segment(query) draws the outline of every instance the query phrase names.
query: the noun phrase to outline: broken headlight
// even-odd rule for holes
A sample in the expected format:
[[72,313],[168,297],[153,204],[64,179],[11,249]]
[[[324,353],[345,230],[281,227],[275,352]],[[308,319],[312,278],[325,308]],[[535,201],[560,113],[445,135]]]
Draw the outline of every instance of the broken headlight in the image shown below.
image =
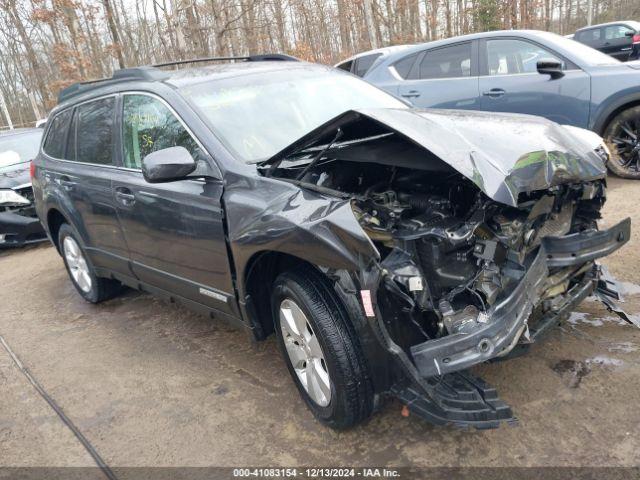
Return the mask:
[[0,189],[0,206],[12,207],[25,206],[30,205],[30,201],[26,198],[22,196],[14,191],[10,189]]

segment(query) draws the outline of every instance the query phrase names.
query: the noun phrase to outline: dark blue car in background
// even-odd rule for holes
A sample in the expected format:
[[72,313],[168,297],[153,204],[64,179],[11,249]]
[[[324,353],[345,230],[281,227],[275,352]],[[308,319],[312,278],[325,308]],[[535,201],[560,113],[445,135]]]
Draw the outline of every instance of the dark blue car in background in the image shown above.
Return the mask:
[[417,107],[429,107],[523,113],[542,116],[559,123],[589,129],[603,136],[612,153],[608,168],[619,176],[640,179],[640,62],[624,63],[578,42],[548,32],[520,30],[485,32],[417,45],[380,57],[364,75],[364,79],[396,95],[404,98]]

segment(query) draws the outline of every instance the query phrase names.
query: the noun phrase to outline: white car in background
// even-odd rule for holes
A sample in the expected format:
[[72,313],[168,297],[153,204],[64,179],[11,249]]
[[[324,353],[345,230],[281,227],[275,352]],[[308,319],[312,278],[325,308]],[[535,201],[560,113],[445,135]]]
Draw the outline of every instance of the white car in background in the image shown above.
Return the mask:
[[334,67],[350,72],[360,77],[363,77],[376,61],[390,54],[398,52],[411,46],[412,45],[407,44],[401,45],[391,46],[359,53],[335,65]]

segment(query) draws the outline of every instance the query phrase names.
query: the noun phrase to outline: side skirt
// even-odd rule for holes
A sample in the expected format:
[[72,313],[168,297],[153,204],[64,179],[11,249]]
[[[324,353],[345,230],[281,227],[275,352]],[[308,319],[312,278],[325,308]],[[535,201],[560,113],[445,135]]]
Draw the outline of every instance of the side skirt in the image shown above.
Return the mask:
[[194,301],[140,281],[136,278],[118,273],[111,272],[101,268],[96,268],[96,273],[100,276],[114,279],[133,289],[146,292],[158,297],[171,303],[179,303],[191,310],[202,315],[212,318],[220,318],[233,326],[243,330],[251,331],[248,325],[239,318],[218,310]]

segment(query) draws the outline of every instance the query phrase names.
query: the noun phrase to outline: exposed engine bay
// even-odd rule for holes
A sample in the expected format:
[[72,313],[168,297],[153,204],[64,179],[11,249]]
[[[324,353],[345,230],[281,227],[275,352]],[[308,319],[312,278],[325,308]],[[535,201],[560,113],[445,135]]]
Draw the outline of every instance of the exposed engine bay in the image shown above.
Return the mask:
[[[350,194],[352,207],[356,217],[381,254],[380,266],[385,273],[386,285],[399,308],[407,313],[410,321],[389,322],[396,341],[404,348],[422,341],[462,332],[480,322],[487,321],[487,313],[505,291],[521,280],[543,238],[549,236],[561,237],[567,234],[595,229],[605,197],[603,181],[562,185],[549,190],[520,195],[518,208],[492,201],[470,181],[456,172],[423,172],[387,165],[339,161],[324,161],[305,172],[304,182],[320,187]],[[554,297],[567,291],[573,282],[589,269],[561,266],[551,271],[553,282],[549,287],[538,313],[552,307]]]

